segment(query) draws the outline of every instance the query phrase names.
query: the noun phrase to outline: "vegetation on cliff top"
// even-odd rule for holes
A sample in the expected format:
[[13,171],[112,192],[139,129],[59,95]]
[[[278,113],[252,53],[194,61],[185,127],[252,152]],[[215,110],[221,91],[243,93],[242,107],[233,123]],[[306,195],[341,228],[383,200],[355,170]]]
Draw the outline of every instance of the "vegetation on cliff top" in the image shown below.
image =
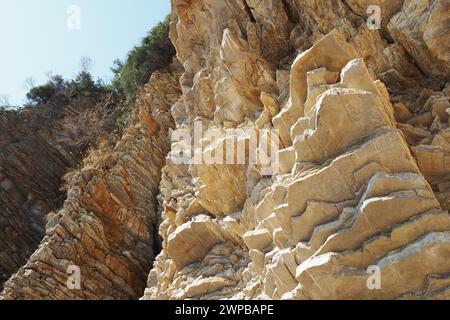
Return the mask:
[[135,103],[137,90],[149,81],[151,75],[154,71],[170,64],[175,54],[175,50],[169,38],[169,16],[152,29],[142,40],[140,44],[132,49],[124,61],[116,60],[112,69],[114,77],[111,83],[104,83],[101,79],[95,80],[89,70],[91,62],[89,58],[81,58],[81,69],[74,79],[65,79],[60,75],[49,75],[46,83],[36,86],[32,81],[28,82],[29,90],[27,94],[27,103],[22,107],[11,107],[6,98],[0,99],[0,115],[9,112],[19,112],[23,110],[43,107],[42,112],[50,112],[56,117],[61,118],[60,142],[82,149],[95,144],[106,134],[117,136],[130,120],[130,115]]
[[[106,84],[100,79],[94,80],[92,75],[89,71],[89,67],[91,62],[89,58],[82,58],[81,66],[81,70],[74,79],[68,80],[64,79],[61,75],[49,75],[47,83],[40,85],[31,84],[29,91],[26,95],[28,102],[24,107],[33,107],[41,105],[53,105],[58,106],[70,104],[74,99],[81,99],[87,97],[91,97],[95,98],[107,93],[116,95],[124,100],[131,106],[135,102],[136,92],[140,87],[149,81],[151,75],[154,71],[170,64],[175,53],[175,50],[169,38],[169,26],[170,20],[168,16],[150,31],[142,40],[140,45],[134,47],[129,53],[125,61],[117,59],[111,69],[114,73],[114,77],[111,83]],[[5,110],[7,106],[6,103],[0,103]]]
[[175,54],[175,49],[169,38],[169,30],[170,16],[168,16],[149,32],[147,36],[142,39],[141,44],[133,48],[129,53],[125,62],[116,60],[112,69],[115,75],[111,85],[113,89],[122,95],[128,103],[134,103],[137,89],[148,82],[152,73],[157,69],[163,68],[172,62],[172,59]]

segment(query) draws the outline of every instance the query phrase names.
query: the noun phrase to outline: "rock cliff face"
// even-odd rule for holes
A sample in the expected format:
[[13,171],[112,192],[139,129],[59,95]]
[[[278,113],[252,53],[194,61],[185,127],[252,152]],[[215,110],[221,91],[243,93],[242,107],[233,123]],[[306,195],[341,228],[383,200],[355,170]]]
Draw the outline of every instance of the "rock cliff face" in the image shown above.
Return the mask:
[[[182,101],[171,108],[177,127],[193,133],[198,122],[205,128],[262,130],[278,129],[280,150],[276,154],[280,170],[268,175],[259,164],[213,164],[191,163],[180,165],[170,156],[163,172],[161,191],[164,202],[163,222],[160,231],[163,238],[163,251],[157,258],[148,280],[147,299],[213,299],[218,298],[269,299],[348,299],[449,298],[450,246],[449,186],[449,90],[448,21],[449,1],[276,1],[243,1],[173,0],[172,39],[185,70],[181,79]],[[379,5],[382,25],[376,30],[368,29],[366,9],[371,5]],[[222,144],[204,139],[192,155],[200,157],[214,149],[216,155]],[[371,269],[380,273],[381,289],[370,290]],[[171,149],[185,150],[186,142],[175,139]]]
[[[28,217],[30,209],[14,205],[15,197],[27,196],[11,177],[33,175],[17,163],[8,163],[0,140],[0,163],[8,165],[0,168],[1,222],[8,236],[0,239],[1,256],[0,282],[25,264],[6,284],[0,299],[135,299],[141,297],[148,299],[450,299],[450,111],[449,0],[172,0],[171,38],[182,66],[155,72],[139,98],[131,124],[112,151],[106,147],[92,153],[71,180],[63,209],[47,223],[44,234],[41,217]],[[31,199],[44,199],[43,205],[52,207],[51,189],[44,184],[35,187],[42,195]],[[59,176],[71,163],[63,156],[55,175]],[[79,287],[72,288],[73,270],[79,270]],[[23,152],[24,162],[33,159],[34,150]],[[380,25],[374,29],[371,23],[378,12]],[[2,121],[0,127],[12,126],[11,121]],[[40,240],[39,248],[25,262]]]
[[[177,80],[180,75],[179,68],[174,65],[169,72],[155,72],[150,81],[141,94],[131,124],[113,150],[101,149],[93,153],[85,159],[83,168],[74,175],[69,184],[68,194],[62,210],[48,222],[44,239],[26,264],[6,283],[1,298],[6,299],[128,299],[139,298],[142,294],[147,274],[154,256],[154,251],[158,246],[155,235],[158,222],[156,197],[160,178],[160,172],[169,148],[168,131],[173,125],[168,109],[179,99],[180,92]],[[76,279],[71,280],[70,275],[79,276],[79,287]]]
[[64,200],[64,194],[60,192],[62,176],[80,161],[80,150],[57,142],[57,128],[63,116],[63,110],[52,111],[50,107],[45,106],[41,108],[24,111],[18,114],[10,112],[0,115],[0,229],[2,233],[0,239],[0,289],[7,279],[22,266],[37,247],[44,234],[46,215],[49,211],[59,208]]

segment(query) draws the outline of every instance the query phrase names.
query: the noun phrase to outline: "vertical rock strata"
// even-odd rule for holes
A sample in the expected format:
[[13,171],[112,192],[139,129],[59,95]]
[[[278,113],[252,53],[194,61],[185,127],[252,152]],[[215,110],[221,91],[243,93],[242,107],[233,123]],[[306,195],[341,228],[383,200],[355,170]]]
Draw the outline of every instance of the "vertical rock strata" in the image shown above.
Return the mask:
[[[1,295],[2,299],[131,299],[141,297],[145,284],[145,280],[154,256],[155,236],[158,221],[156,197],[162,168],[169,148],[168,131],[174,125],[169,112],[171,106],[178,100],[180,95],[178,83],[179,67],[172,66],[171,72],[155,72],[150,81],[141,94],[137,103],[138,107],[134,113],[132,123],[112,151],[100,150],[88,157],[83,168],[72,179],[69,186],[68,197],[62,210],[48,222],[46,234],[39,247],[26,264],[5,284],[5,288]],[[78,266],[80,270],[80,290],[76,289],[77,282],[71,277]]]
[[[449,2],[436,0],[374,1],[248,1],[173,0],[172,38],[185,71],[180,81],[183,92],[182,101],[174,105],[172,112],[177,128],[193,132],[198,121],[204,128],[277,129],[280,137],[279,172],[269,176],[255,164],[176,164],[170,156],[163,171],[161,186],[164,209],[160,231],[164,247],[149,276],[145,299],[353,299],[450,298],[450,248],[449,177],[449,58],[445,46],[450,42],[446,27]],[[366,9],[369,4],[380,5],[382,13],[380,30],[368,30]],[[368,284],[371,274],[368,270],[380,271],[382,288],[372,290]],[[220,143],[205,140],[196,152],[219,151]],[[182,150],[186,142],[174,139],[171,150]]]

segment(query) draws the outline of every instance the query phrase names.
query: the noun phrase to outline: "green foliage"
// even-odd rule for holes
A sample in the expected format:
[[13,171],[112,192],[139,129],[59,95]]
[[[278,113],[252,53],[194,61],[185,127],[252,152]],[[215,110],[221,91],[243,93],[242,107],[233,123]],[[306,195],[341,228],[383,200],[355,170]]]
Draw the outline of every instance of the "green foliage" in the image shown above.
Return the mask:
[[89,96],[99,90],[101,90],[101,87],[97,88],[96,83],[93,81],[92,76],[89,72],[85,71],[81,71],[77,76],[75,80],[74,79],[72,83],[76,91],[80,94],[85,96]]
[[46,104],[52,101],[57,101],[66,100],[67,93],[69,88],[69,83],[64,80],[62,76],[57,75],[51,77],[45,85],[36,86],[30,89],[26,96],[31,105]]
[[92,75],[87,71],[83,70],[78,74],[74,80],[66,81],[61,75],[51,76],[47,83],[31,88],[27,94],[27,98],[31,106],[42,104],[67,104],[72,99],[78,97],[87,97],[107,91],[109,89],[100,80],[96,82],[92,79]]
[[137,89],[148,82],[152,73],[157,69],[161,68],[170,64],[175,53],[175,50],[169,38],[169,32],[170,16],[167,16],[165,20],[152,29],[142,41],[140,45],[133,48],[129,53],[125,62],[118,60],[115,61],[112,70],[115,76],[112,82],[112,88],[125,97],[126,101],[130,104],[134,103]]
[[[176,51],[169,38],[169,32],[170,16],[167,16],[164,21],[160,23],[155,27],[142,39],[141,43],[130,51],[125,61],[116,60],[111,70],[115,73],[111,84],[105,84],[100,80],[95,81],[89,71],[91,60],[87,57],[81,58],[81,70],[73,80],[67,80],[59,75],[50,76],[48,81],[42,85],[36,86],[32,84],[27,96],[28,102],[23,108],[32,108],[41,105],[66,106],[75,101],[83,103],[83,97],[93,97],[94,102],[106,94],[112,94],[117,101],[126,101],[128,106],[121,109],[122,113],[115,121],[115,127],[121,130],[129,123],[138,89],[149,81],[151,75],[154,71],[170,64]],[[5,113],[9,108],[1,107],[0,114]]]

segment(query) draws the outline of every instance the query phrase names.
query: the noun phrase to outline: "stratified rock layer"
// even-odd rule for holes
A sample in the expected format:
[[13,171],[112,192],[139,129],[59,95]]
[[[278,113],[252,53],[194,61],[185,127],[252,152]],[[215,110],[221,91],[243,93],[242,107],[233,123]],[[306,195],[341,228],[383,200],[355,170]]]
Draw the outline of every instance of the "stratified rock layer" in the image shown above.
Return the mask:
[[24,264],[37,247],[45,232],[46,213],[61,207],[64,200],[64,193],[60,191],[62,178],[69,168],[75,167],[81,158],[81,150],[71,147],[57,141],[57,135],[64,113],[64,107],[58,108],[47,106],[42,106],[35,109],[24,110],[17,114],[13,112],[7,112],[0,115],[0,228],[1,232],[0,243],[0,291],[4,282]]
[[[244,1],[172,0],[172,39],[186,71],[181,78],[182,100],[171,109],[177,128],[193,132],[199,120],[204,128],[277,129],[280,141],[279,171],[268,175],[259,164],[178,164],[169,155],[160,186],[165,209],[160,231],[163,240],[163,252],[156,258],[144,299],[352,299],[449,298],[450,243],[449,188],[449,88],[448,51],[444,48],[450,41],[446,30],[448,1],[409,0],[389,1]],[[382,14],[380,30],[369,30],[365,19],[368,5],[380,5]],[[220,150],[220,143],[203,140],[203,149],[196,149],[194,153]],[[380,274],[381,288],[370,286],[374,270]],[[172,150],[182,150],[186,143],[174,139]]]
[[[103,148],[92,153],[70,183],[65,207],[47,223],[45,238],[26,264],[6,283],[0,299],[129,299],[143,296],[148,299],[450,299],[450,111],[449,0],[172,0],[171,37],[185,73],[172,66],[168,72],[156,72],[139,100],[131,125],[113,150]],[[15,139],[0,140],[0,225],[7,235],[0,240],[0,283],[23,264],[43,235],[42,213],[56,206],[58,179],[70,166],[71,158],[51,144],[41,150],[25,150]],[[267,138],[279,147],[269,155],[273,166],[248,160],[256,150],[258,160]],[[225,138],[202,137],[198,142],[196,136],[210,130],[228,134]],[[38,160],[48,155],[56,165],[50,174]],[[163,249],[157,257],[156,227],[159,223]],[[380,8],[380,25],[373,30],[373,22],[374,5]],[[72,287],[76,268],[80,270],[80,289]],[[0,117],[0,127],[10,130],[15,123]],[[239,147],[222,152],[229,139]],[[204,162],[214,156],[219,163]],[[251,137],[259,137],[254,146]],[[238,142],[245,142],[240,151]]]
[[[162,168],[169,148],[168,131],[174,124],[169,112],[171,106],[179,99],[180,93],[177,81],[180,75],[179,67],[172,66],[170,71],[154,73],[149,83],[143,90],[137,103],[139,107],[133,116],[132,125],[126,129],[122,138],[112,151],[99,149],[84,160],[84,167],[72,179],[69,186],[68,197],[62,210],[48,222],[45,236],[36,252],[32,255],[27,264],[5,284],[5,288],[1,295],[2,299],[128,299],[137,298],[142,295],[146,277],[154,257],[155,235],[158,222],[156,197]],[[75,287],[77,283],[72,276],[77,267],[80,271],[80,288]]]

